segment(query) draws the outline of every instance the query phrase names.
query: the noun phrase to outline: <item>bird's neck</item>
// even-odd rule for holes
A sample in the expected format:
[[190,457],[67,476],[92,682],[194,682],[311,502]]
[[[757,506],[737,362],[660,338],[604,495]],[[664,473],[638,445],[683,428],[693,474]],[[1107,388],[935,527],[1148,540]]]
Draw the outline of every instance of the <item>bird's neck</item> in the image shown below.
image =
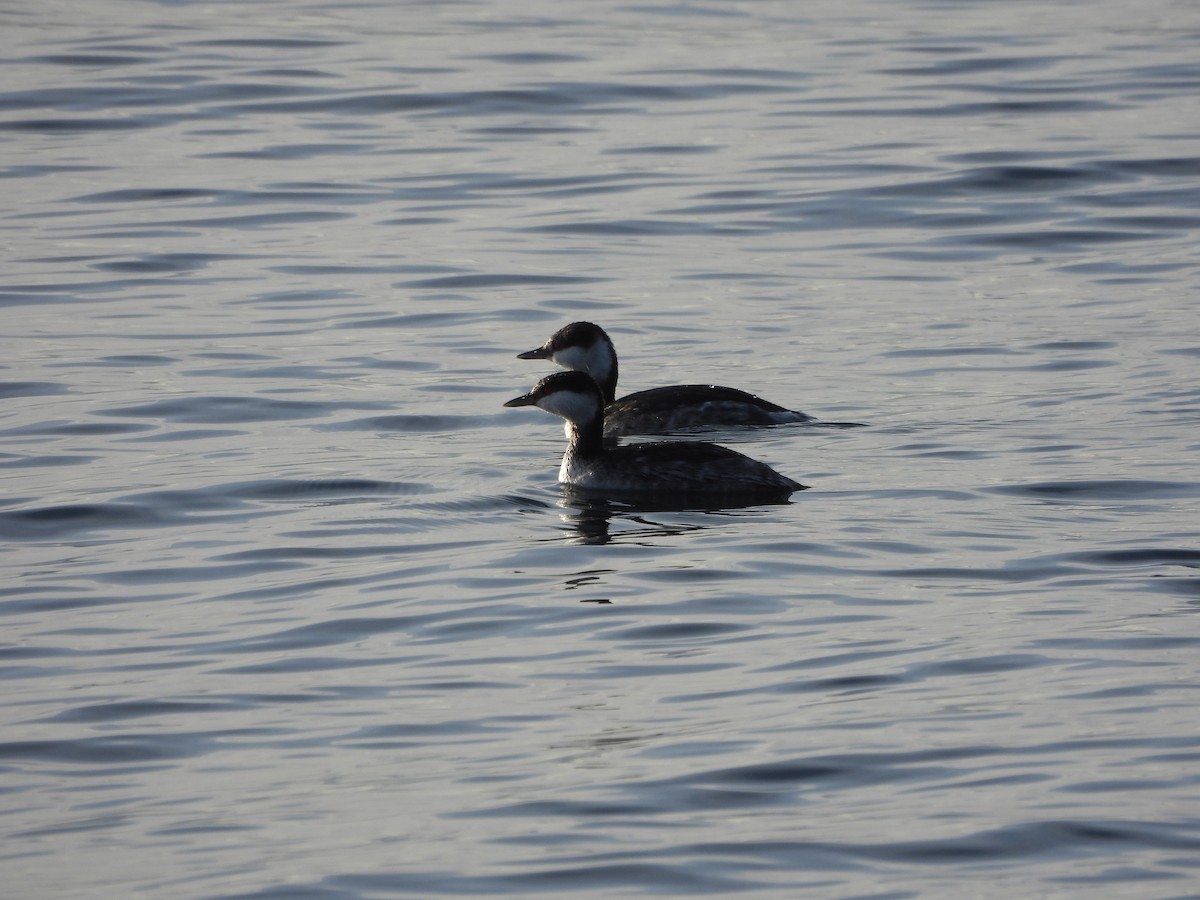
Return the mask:
[[568,454],[577,459],[590,459],[598,457],[604,453],[603,431],[603,412],[599,411],[597,415],[593,416],[582,422],[567,421],[565,427],[566,434],[568,441]]
[[618,378],[618,363],[614,348],[607,344],[598,344],[594,351],[601,356],[595,368],[596,374],[595,379],[600,387],[606,405],[614,402],[616,398],[616,389]]

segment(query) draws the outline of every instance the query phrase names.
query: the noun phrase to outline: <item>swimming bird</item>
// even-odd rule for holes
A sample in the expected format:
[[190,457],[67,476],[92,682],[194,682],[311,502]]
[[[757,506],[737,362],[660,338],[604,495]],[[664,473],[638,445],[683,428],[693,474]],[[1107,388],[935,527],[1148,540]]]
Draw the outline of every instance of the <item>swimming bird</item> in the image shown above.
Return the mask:
[[641,443],[617,447],[606,446],[603,434],[604,397],[594,379],[583,372],[569,371],[552,374],[540,380],[529,393],[503,403],[505,407],[536,406],[565,419],[568,444],[558,475],[560,484],[606,492],[685,496],[731,496],[781,499],[805,487],[755,459],[714,443],[689,441]]
[[600,385],[606,404],[603,430],[610,436],[663,433],[697,427],[760,426],[814,421],[812,416],[783,407],[741,390],[714,385],[692,384],[647,389],[616,399],[618,363],[614,345],[605,331],[593,323],[580,321],[571,323],[557,331],[540,347],[518,354],[518,359],[547,359],[564,368],[589,374]]

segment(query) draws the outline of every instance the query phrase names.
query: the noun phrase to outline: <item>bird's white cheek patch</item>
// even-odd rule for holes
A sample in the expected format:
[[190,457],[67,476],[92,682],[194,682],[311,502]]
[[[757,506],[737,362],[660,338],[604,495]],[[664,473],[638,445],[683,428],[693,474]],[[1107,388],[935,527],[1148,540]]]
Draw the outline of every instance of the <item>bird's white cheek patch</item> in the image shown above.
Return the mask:
[[602,382],[609,377],[611,364],[608,348],[601,340],[587,348],[572,346],[556,352],[553,356],[553,361],[558,365],[566,369],[588,373],[597,381]]
[[570,346],[554,353],[552,358],[554,362],[562,368],[574,371],[589,371],[587,354],[582,348],[575,346]]
[[560,416],[569,421],[582,422],[597,414],[597,403],[595,398],[586,394],[573,391],[558,391],[543,398],[538,404],[542,409]]

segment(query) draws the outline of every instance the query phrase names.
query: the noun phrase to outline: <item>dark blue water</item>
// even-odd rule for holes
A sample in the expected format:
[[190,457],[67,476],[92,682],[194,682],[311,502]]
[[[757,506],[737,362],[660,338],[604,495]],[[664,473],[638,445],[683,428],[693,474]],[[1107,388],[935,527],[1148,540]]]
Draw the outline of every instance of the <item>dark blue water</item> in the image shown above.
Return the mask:
[[[0,360],[1,861],[11,897],[373,898],[394,896],[1185,897],[1200,895],[1200,428],[1197,240],[1200,236],[1200,12],[1188,4],[726,3],[708,5],[157,3],[38,4],[1,14],[6,77],[0,99],[3,356]],[[575,318],[602,323],[621,352],[622,391],[697,380],[734,385],[848,428],[800,426],[709,434],[812,487],[783,505],[677,508],[565,496],[555,483],[562,425],[540,411],[501,408],[549,369],[514,357]]]

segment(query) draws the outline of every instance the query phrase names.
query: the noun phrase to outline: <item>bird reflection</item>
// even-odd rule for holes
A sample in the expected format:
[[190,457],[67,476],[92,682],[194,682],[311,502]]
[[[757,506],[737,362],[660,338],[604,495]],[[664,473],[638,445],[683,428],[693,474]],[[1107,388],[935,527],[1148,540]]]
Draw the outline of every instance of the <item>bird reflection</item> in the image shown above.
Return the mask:
[[[633,496],[619,499],[569,486],[562,486],[563,495],[557,505],[566,512],[561,518],[574,532],[571,542],[586,545],[606,544],[616,540],[625,543],[637,543],[660,537],[675,536],[703,530],[716,523],[707,516],[727,517],[737,515],[736,510],[773,505],[786,505],[790,502],[785,499],[766,503],[762,499],[726,497]],[[688,512],[704,514],[704,518],[692,516],[684,520],[667,520],[656,513]],[[617,537],[612,534],[613,520],[632,524],[633,528],[623,529]]]

